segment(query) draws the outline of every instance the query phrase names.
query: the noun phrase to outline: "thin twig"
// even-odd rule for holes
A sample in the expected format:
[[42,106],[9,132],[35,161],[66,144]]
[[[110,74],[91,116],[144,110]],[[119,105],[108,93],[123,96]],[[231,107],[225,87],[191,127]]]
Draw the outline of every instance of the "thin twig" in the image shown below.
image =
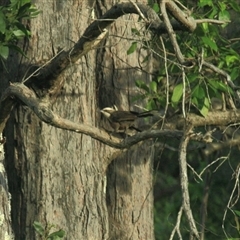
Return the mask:
[[138,12],[138,13],[143,20],[147,23],[149,23],[149,22],[145,16],[143,14],[139,8],[136,3],[131,0],[129,1],[134,5]]
[[52,60],[56,58],[60,53],[64,51],[64,49],[63,49],[60,51],[53,57],[40,67],[36,70],[29,76],[25,79],[22,80],[22,83],[24,83],[32,77],[37,75],[35,75],[38,71],[39,73],[39,70],[43,68],[48,64],[51,62],[52,62]]
[[176,232],[177,232],[180,240],[182,240],[182,237],[180,231],[180,226],[183,209],[183,207],[182,205],[178,213],[177,220],[176,224],[175,225],[174,229],[173,229],[171,234],[169,240],[173,240],[175,233]]
[[186,102],[186,76],[183,66],[182,69],[182,78],[183,88],[182,92],[183,90],[182,101],[182,113],[184,118],[186,118],[185,104]]
[[166,89],[165,87],[166,95],[166,101],[164,113],[163,120],[162,124],[164,124],[164,120],[166,116],[168,110],[169,102],[169,77],[167,63],[167,56],[166,49],[164,44],[163,39],[164,38],[160,37],[161,44],[163,49],[164,57],[164,66],[166,74]]
[[[240,167],[238,166],[235,179],[236,179],[235,184],[231,193],[226,209],[224,212],[224,214],[222,222],[222,228],[224,233],[227,238],[230,237],[227,234],[226,230],[225,232],[225,226],[224,226],[227,213],[228,209],[232,211],[233,212],[234,216],[235,214],[232,210],[232,208],[235,204],[231,204],[233,197],[234,194],[237,188],[239,188],[239,183],[240,171]],[[236,201],[234,202],[236,203]]]
[[223,159],[224,159],[224,162],[227,158],[228,160],[228,157],[219,157],[221,158],[217,158],[217,159],[213,161],[209,164],[200,172],[199,176],[201,177],[204,172],[211,166],[217,162]]

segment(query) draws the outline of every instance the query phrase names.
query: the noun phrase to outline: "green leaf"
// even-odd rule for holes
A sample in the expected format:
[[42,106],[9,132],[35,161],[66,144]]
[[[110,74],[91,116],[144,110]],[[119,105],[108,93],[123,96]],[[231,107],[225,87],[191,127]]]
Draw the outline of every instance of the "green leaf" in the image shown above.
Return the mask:
[[173,93],[171,99],[171,101],[175,104],[179,102],[183,94],[183,85],[182,83],[177,85],[174,87]]
[[136,49],[137,47],[137,42],[133,42],[129,49],[127,51],[127,55],[129,55],[133,53]]
[[154,3],[152,7],[153,10],[157,13],[159,13],[160,9],[159,10],[159,5],[156,3]]
[[157,93],[157,83],[154,81],[152,81],[152,83],[151,81],[149,85],[151,90],[155,93]]
[[22,6],[28,3],[31,3],[31,0],[21,0],[21,6]]
[[21,48],[16,45],[12,44],[8,44],[8,46],[9,48],[14,50],[22,55],[27,58],[28,58],[26,54],[25,54]]
[[142,89],[146,91],[148,94],[150,92],[149,87],[141,80],[136,80],[135,83],[137,87]]
[[219,20],[228,21],[230,20],[230,15],[228,11],[226,10],[221,11],[219,14],[219,18],[218,16]]
[[29,15],[29,8],[31,7],[31,3],[27,3],[23,5],[19,8],[17,16],[19,18],[21,18]]
[[237,56],[233,55],[227,55],[225,58],[227,66],[231,65],[229,64],[236,62],[234,61],[239,61],[239,58]]
[[209,111],[210,106],[210,102],[208,98],[206,97],[205,97],[203,105],[201,109],[200,108],[200,113],[205,117],[206,117]]
[[236,67],[232,69],[230,74],[232,81],[236,79],[240,74],[240,70],[239,67]]
[[56,231],[54,232],[49,235],[47,239],[55,240],[56,239],[63,238],[65,235],[65,231],[61,229],[62,230]]
[[212,0],[200,0],[198,4],[199,7],[210,6],[214,5],[213,4]]
[[208,46],[215,51],[218,51],[218,48],[215,42],[209,38],[205,36],[203,36],[202,39],[203,43]]
[[225,10],[227,6],[224,2],[218,1],[218,5],[220,9],[221,12]]
[[139,30],[135,29],[137,28],[133,28],[131,29],[132,33],[133,34],[134,34],[138,36],[140,36],[140,34]]
[[199,85],[197,85],[192,91],[192,96],[196,97],[198,99],[203,99],[204,98],[206,94],[205,95],[205,90]]
[[236,210],[233,210],[233,211],[240,219],[240,211]]
[[21,38],[25,36],[25,33],[22,31],[18,29],[19,30],[15,30],[12,32],[17,38]]
[[[209,32],[209,24],[207,23],[202,23],[202,29],[204,33],[205,34]],[[203,36],[204,36],[204,35],[203,34]]]
[[0,31],[1,33],[5,33],[6,27],[6,20],[4,15],[2,11],[0,9]]
[[36,221],[34,221],[33,226],[36,232],[42,236],[43,236],[44,232],[44,229],[41,223]]
[[214,89],[219,90],[225,92],[227,92],[233,94],[233,90],[227,85],[223,83],[220,81],[211,80],[208,82],[210,86]]
[[189,83],[191,83],[195,81],[196,79],[197,81],[199,77],[199,73],[189,73],[188,78],[187,78]]
[[199,105],[198,100],[197,98],[193,97],[191,100],[192,104],[196,107]]
[[231,1],[229,4],[233,9],[234,10],[237,12],[240,12],[240,8],[239,3],[236,3],[236,1]]
[[152,55],[147,55],[143,60],[141,63],[149,62],[149,57]]
[[150,110],[155,109],[156,109],[156,104],[154,100],[155,99],[149,99],[147,103],[147,104],[146,108]]
[[9,48],[6,46],[0,45],[0,56],[6,60],[8,58],[9,54]]

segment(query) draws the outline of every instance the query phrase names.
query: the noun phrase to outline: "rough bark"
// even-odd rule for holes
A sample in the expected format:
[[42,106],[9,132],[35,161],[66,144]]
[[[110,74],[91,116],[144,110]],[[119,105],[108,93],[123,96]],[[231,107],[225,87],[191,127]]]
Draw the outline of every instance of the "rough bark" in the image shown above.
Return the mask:
[[[107,181],[107,205],[109,213],[109,235],[110,239],[154,239],[153,220],[153,211],[152,206],[153,202],[152,187],[152,157],[153,149],[150,142],[137,145],[123,154],[112,162],[108,168]],[[151,62],[145,66],[139,65],[148,53],[140,50],[126,58],[126,51],[131,45],[131,41],[127,40],[128,36],[132,36],[131,29],[143,27],[136,24],[138,16],[131,15],[127,15],[110,27],[110,36],[107,40],[106,45],[111,47],[98,50],[98,57],[103,59],[98,71],[98,77],[100,89],[99,100],[101,108],[115,104],[120,109],[134,109],[132,99],[138,93],[135,84],[135,80],[142,79],[149,82],[149,75],[139,69],[151,72]],[[109,8],[109,3],[103,11]],[[104,6],[99,6],[99,12]]]
[[[142,144],[122,153],[121,159],[114,160],[108,169],[107,164],[117,151],[87,136],[55,128],[45,123],[41,122],[31,110],[19,103],[14,110],[5,128],[6,144],[6,159],[5,163],[9,181],[9,190],[12,195],[12,225],[16,239],[36,239],[36,234],[32,226],[34,221],[38,221],[44,224],[54,224],[66,231],[66,239],[153,239],[152,186],[151,163],[151,144]],[[139,77],[149,80],[147,76],[130,68],[138,66],[138,52],[127,58],[126,51],[130,43],[119,38],[117,46],[114,38],[110,36],[106,45],[111,47],[91,52],[70,67],[59,77],[67,80],[61,90],[61,94],[57,98],[53,108],[60,115],[76,122],[81,122],[98,127],[101,119],[99,109],[110,104],[116,104],[120,107],[127,108],[131,103],[130,98],[135,94],[134,81]],[[30,60],[12,65],[9,71],[16,74],[14,79],[10,74],[5,77],[5,81],[15,79],[19,82],[22,72],[27,70],[29,64],[40,65],[52,58],[61,48],[69,49],[79,38],[92,19],[93,1],[75,1],[34,1],[42,12],[37,18],[31,21],[31,30],[32,34],[27,53]],[[137,19],[126,15],[125,20],[111,26],[111,34],[130,36],[131,23]],[[97,1],[95,7],[100,15],[115,3],[108,1]]]

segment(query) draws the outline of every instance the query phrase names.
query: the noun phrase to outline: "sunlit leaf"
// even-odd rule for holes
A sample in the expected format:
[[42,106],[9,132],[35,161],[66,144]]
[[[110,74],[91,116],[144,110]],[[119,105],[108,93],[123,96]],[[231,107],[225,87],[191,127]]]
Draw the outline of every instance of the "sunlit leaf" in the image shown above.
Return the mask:
[[198,4],[200,7],[208,6],[212,6],[213,4],[212,0],[200,0]]
[[201,114],[205,117],[206,117],[209,111],[210,107],[210,102],[208,98],[206,97],[205,96],[204,103],[201,109],[199,109]]
[[236,210],[233,210],[233,211],[240,219],[240,211]]
[[156,3],[154,3],[152,9],[157,13],[159,13],[160,9],[159,10],[159,5]]
[[229,21],[230,19],[230,15],[228,11],[227,10],[223,10],[225,11],[221,11],[219,14],[219,18],[218,16],[219,20],[225,21]]
[[215,51],[219,50],[218,49],[218,48],[215,42],[209,38],[205,36],[203,36],[202,39],[203,43],[208,46]]
[[34,221],[33,226],[36,232],[42,236],[43,236],[44,232],[44,229],[41,223],[36,221]]
[[219,7],[221,12],[225,10],[227,6],[224,2],[219,1],[218,4]]
[[63,238],[65,235],[65,231],[61,229],[62,230],[56,231],[52,233],[48,236],[48,239],[57,239],[57,236],[59,238]]
[[13,33],[17,38],[21,38],[25,36],[25,33],[22,31],[18,29],[18,30],[13,31]]
[[173,93],[171,99],[172,102],[174,103],[178,103],[180,100],[183,94],[183,85],[182,83],[177,85],[174,87]]
[[228,66],[232,63],[236,61],[239,61],[239,58],[237,56],[233,55],[227,55],[225,58],[227,66]]
[[157,83],[155,81],[151,81],[153,82],[150,82],[149,87],[150,85],[150,89],[154,92],[157,93]]

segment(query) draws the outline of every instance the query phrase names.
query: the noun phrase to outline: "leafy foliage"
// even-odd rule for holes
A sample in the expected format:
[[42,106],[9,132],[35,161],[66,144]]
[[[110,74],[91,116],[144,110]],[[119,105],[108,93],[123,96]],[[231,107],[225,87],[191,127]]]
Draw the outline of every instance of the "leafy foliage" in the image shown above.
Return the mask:
[[[177,32],[177,38],[180,48],[186,59],[193,60],[198,63],[192,69],[185,69],[185,76],[183,76],[181,68],[178,63],[168,36],[163,38],[167,56],[167,64],[163,59],[163,48],[159,43],[159,39],[153,39],[153,50],[159,63],[159,67],[153,76],[152,82],[147,84],[140,80],[135,81],[141,93],[136,99],[141,98],[147,100],[147,109],[157,108],[158,109],[166,107],[181,111],[182,100],[185,104],[188,112],[196,111],[203,116],[207,115],[210,109],[214,98],[221,99],[223,95],[227,98],[234,96],[234,92],[222,76],[218,75],[212,71],[201,66],[201,61],[197,62],[199,57],[227,72],[235,83],[239,86],[240,68],[240,52],[239,31],[228,30],[228,23],[221,25],[216,25],[212,23],[205,22],[198,25],[194,33],[187,33]],[[192,171],[189,171],[189,190],[191,198],[191,207],[199,229],[205,233],[203,239],[207,240],[222,239],[240,239],[240,228],[239,193],[233,193],[234,184],[239,182],[236,176],[239,162],[239,149],[226,150],[222,149],[204,158],[197,144],[192,142],[194,151],[188,151],[188,162],[197,174],[210,164],[211,166],[204,173],[201,182]],[[163,150],[160,158],[157,154],[156,159],[161,159],[160,163],[156,161],[155,208],[155,229],[156,239],[169,239],[172,230],[176,224],[177,214],[181,205],[181,194],[178,179],[178,143],[172,141],[164,143],[177,151]],[[197,1],[181,1],[182,4],[193,10],[191,14],[197,19],[214,19],[227,21],[233,20],[236,26],[240,24],[240,8],[239,1],[231,0],[201,0]],[[183,215],[180,227],[182,239],[188,239],[188,225]],[[205,224],[202,230],[203,208],[204,203],[207,203]],[[236,209],[234,210],[227,207],[232,194]],[[217,165],[211,165],[220,156],[227,156],[225,161],[219,161]],[[227,215],[223,221],[224,212],[226,208]],[[149,1],[151,6],[155,9],[153,1]],[[203,133],[206,129],[197,129]],[[235,18],[230,18],[234,12]],[[168,65],[166,70],[164,64]]]
[[27,20],[36,17],[40,12],[31,4],[31,0],[11,0],[9,6],[0,6],[0,56],[2,60],[6,60],[9,55],[9,49],[15,50],[23,55],[24,55],[23,51],[17,45],[17,41],[25,37],[30,38],[30,32],[27,27],[27,26],[22,23],[23,20]]
[[[139,84],[140,80],[135,85],[141,89],[141,98],[148,100],[147,108],[169,107],[177,110],[181,109],[182,101],[184,101],[189,111],[199,112],[202,116],[206,116],[211,108],[211,99],[216,98],[221,99],[223,94],[233,96],[233,91],[222,77],[212,72],[201,66],[201,60],[191,69],[185,70],[186,75],[183,79],[181,67],[176,60],[175,54],[172,54],[173,49],[169,38],[165,36],[164,40],[165,48],[168,49],[167,54],[167,69],[169,77],[166,82],[166,70],[163,66],[163,60],[161,59],[162,51],[162,46],[159,45],[159,39],[153,39],[154,53],[159,52],[160,60],[159,58],[160,66],[153,78],[154,83],[150,83],[149,86],[143,83]],[[224,30],[228,23],[219,26],[208,22],[203,22],[197,26],[196,32],[191,34],[182,32],[177,32],[177,37],[180,48],[187,59],[196,61],[200,57],[209,62],[217,66],[221,69],[229,73],[232,81],[236,80],[240,75],[240,68],[239,70],[240,58],[239,51],[240,47],[239,43],[230,40]],[[240,6],[234,1],[201,0],[194,5],[188,7],[193,9],[193,16],[197,19],[204,18],[230,21],[230,11],[240,12]],[[128,54],[134,52],[137,47],[135,41],[128,50]],[[156,3],[152,3],[152,8],[158,13],[160,8],[157,8]],[[166,98],[166,92],[168,92],[170,101],[169,102],[162,98]],[[182,85],[185,80],[185,87]],[[164,106],[167,102],[169,106]],[[152,89],[154,84],[155,90]],[[186,0],[186,6],[188,2]]]
[[62,239],[65,235],[65,231],[62,230],[62,229],[55,231],[51,233],[49,232],[54,228],[56,228],[56,226],[51,224],[52,225],[48,225],[45,227],[43,227],[41,223],[36,221],[34,221],[33,226],[36,232],[40,235],[42,240],[57,240]]

